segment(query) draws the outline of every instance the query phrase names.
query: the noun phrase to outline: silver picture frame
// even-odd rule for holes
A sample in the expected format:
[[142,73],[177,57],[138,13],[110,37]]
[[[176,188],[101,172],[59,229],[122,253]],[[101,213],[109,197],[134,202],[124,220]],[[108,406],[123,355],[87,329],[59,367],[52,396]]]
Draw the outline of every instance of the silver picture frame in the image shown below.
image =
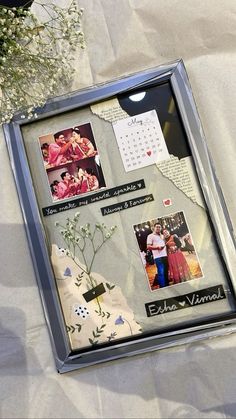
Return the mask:
[[50,100],[43,108],[37,110],[37,118],[29,120],[20,114],[15,116],[9,124],[4,124],[3,128],[24,220],[30,251],[52,345],[57,371],[62,373],[99,363],[140,354],[192,341],[225,334],[236,330],[236,311],[226,315],[218,315],[200,321],[191,326],[167,328],[161,331],[137,336],[117,342],[79,351],[71,350],[51,264],[41,214],[33,184],[23,140],[22,128],[28,124],[37,124],[41,120],[82,108],[126,92],[134,92],[138,89],[147,87],[164,81],[169,83],[173,92],[192,155],[211,223],[229,282],[229,291],[234,296],[236,291],[236,282],[234,269],[235,263],[235,240],[232,225],[207,147],[203,131],[184,64],[182,59],[174,62],[144,71],[99,85],[93,86],[68,95]]

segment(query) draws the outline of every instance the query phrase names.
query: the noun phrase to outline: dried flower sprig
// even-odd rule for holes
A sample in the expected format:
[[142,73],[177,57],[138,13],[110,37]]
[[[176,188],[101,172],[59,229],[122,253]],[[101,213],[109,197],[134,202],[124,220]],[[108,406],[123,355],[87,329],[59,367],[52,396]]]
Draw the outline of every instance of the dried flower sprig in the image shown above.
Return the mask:
[[[78,266],[83,272],[87,274],[90,281],[90,285],[93,287],[95,285],[91,276],[92,267],[96,256],[99,251],[102,247],[112,236],[114,234],[117,227],[115,226],[108,227],[103,223],[97,223],[92,227],[88,222],[84,226],[78,225],[80,214],[81,213],[77,212],[72,219],[68,218],[65,226],[57,222],[55,224],[56,226],[61,228],[60,232],[66,245],[67,250],[67,254]],[[77,254],[81,257],[85,267],[81,266],[76,259]],[[89,246],[89,252],[87,251]]]
[[79,47],[84,48],[84,36],[81,30],[81,18],[84,10],[77,7],[77,1],[73,0],[68,8],[63,8],[51,3],[34,3],[42,12],[42,19],[38,19],[34,13],[21,7],[11,9],[0,5],[0,123],[9,122],[17,111],[25,112],[28,118],[35,116],[35,108],[42,106],[48,98],[60,92],[71,80],[75,70],[72,65],[73,59],[72,53]]

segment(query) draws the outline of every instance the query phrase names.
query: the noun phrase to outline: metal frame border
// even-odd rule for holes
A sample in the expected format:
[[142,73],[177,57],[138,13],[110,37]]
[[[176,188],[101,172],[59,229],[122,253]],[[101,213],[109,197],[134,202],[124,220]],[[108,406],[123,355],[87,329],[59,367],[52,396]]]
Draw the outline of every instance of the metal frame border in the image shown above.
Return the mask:
[[31,254],[46,319],[52,344],[57,370],[61,373],[102,362],[130,356],[210,337],[236,332],[236,314],[215,317],[198,323],[193,326],[183,328],[179,326],[147,337],[138,337],[126,342],[89,350],[79,353],[71,352],[48,252],[42,223],[33,186],[21,131],[22,126],[45,118],[74,110],[108,98],[127,91],[145,87],[158,82],[169,81],[175,96],[192,153],[199,180],[227,272],[231,281],[229,292],[236,293],[236,281],[233,275],[233,267],[232,262],[235,258],[235,240],[231,222],[206,144],[204,135],[184,65],[182,60],[177,61],[109,82],[83,89],[77,92],[48,101],[44,107],[37,110],[38,115],[37,119],[23,119],[21,114],[16,115],[11,123],[3,125],[5,137],[22,211]]

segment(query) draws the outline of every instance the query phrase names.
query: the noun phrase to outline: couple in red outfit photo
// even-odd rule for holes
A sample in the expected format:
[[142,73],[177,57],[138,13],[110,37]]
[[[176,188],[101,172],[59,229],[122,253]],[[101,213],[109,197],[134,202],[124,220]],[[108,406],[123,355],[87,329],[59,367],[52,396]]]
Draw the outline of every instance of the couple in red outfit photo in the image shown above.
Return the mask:
[[[65,163],[76,161],[86,158],[95,156],[97,152],[91,129],[90,124],[85,124],[82,128],[78,127],[73,128],[61,131],[49,136],[40,137],[40,142],[44,141],[41,145],[41,149],[44,162],[46,169],[59,166]],[[83,130],[85,134],[90,135],[90,139],[83,135]]]
[[77,176],[71,175],[68,171],[64,171],[60,174],[61,180],[59,181],[55,180],[50,186],[52,195],[54,200],[58,200],[73,197],[73,196],[83,194],[88,192],[95,191],[99,188],[99,182],[97,177],[91,168],[84,169],[80,168],[78,170]]
[[61,130],[55,133],[44,135],[39,137],[39,142],[41,150],[43,163],[47,174],[52,200],[56,201],[65,199],[95,191],[106,186],[100,164],[100,160],[93,134],[92,128],[90,123],[85,124]]
[[134,226],[136,237],[139,245],[140,253],[149,281],[150,288],[153,290],[179,284],[193,279],[200,278],[203,276],[199,262],[185,218],[183,211],[176,213],[140,224]]

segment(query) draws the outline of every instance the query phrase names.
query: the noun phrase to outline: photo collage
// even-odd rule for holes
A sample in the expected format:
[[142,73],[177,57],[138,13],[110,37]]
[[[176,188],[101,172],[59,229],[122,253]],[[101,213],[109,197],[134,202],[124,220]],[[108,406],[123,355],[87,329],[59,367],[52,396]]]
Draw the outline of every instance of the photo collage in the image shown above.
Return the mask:
[[39,137],[39,141],[44,165],[48,179],[52,201],[55,202],[100,190],[106,186],[101,166],[100,159],[90,122],[85,124],[61,130],[57,132]]

